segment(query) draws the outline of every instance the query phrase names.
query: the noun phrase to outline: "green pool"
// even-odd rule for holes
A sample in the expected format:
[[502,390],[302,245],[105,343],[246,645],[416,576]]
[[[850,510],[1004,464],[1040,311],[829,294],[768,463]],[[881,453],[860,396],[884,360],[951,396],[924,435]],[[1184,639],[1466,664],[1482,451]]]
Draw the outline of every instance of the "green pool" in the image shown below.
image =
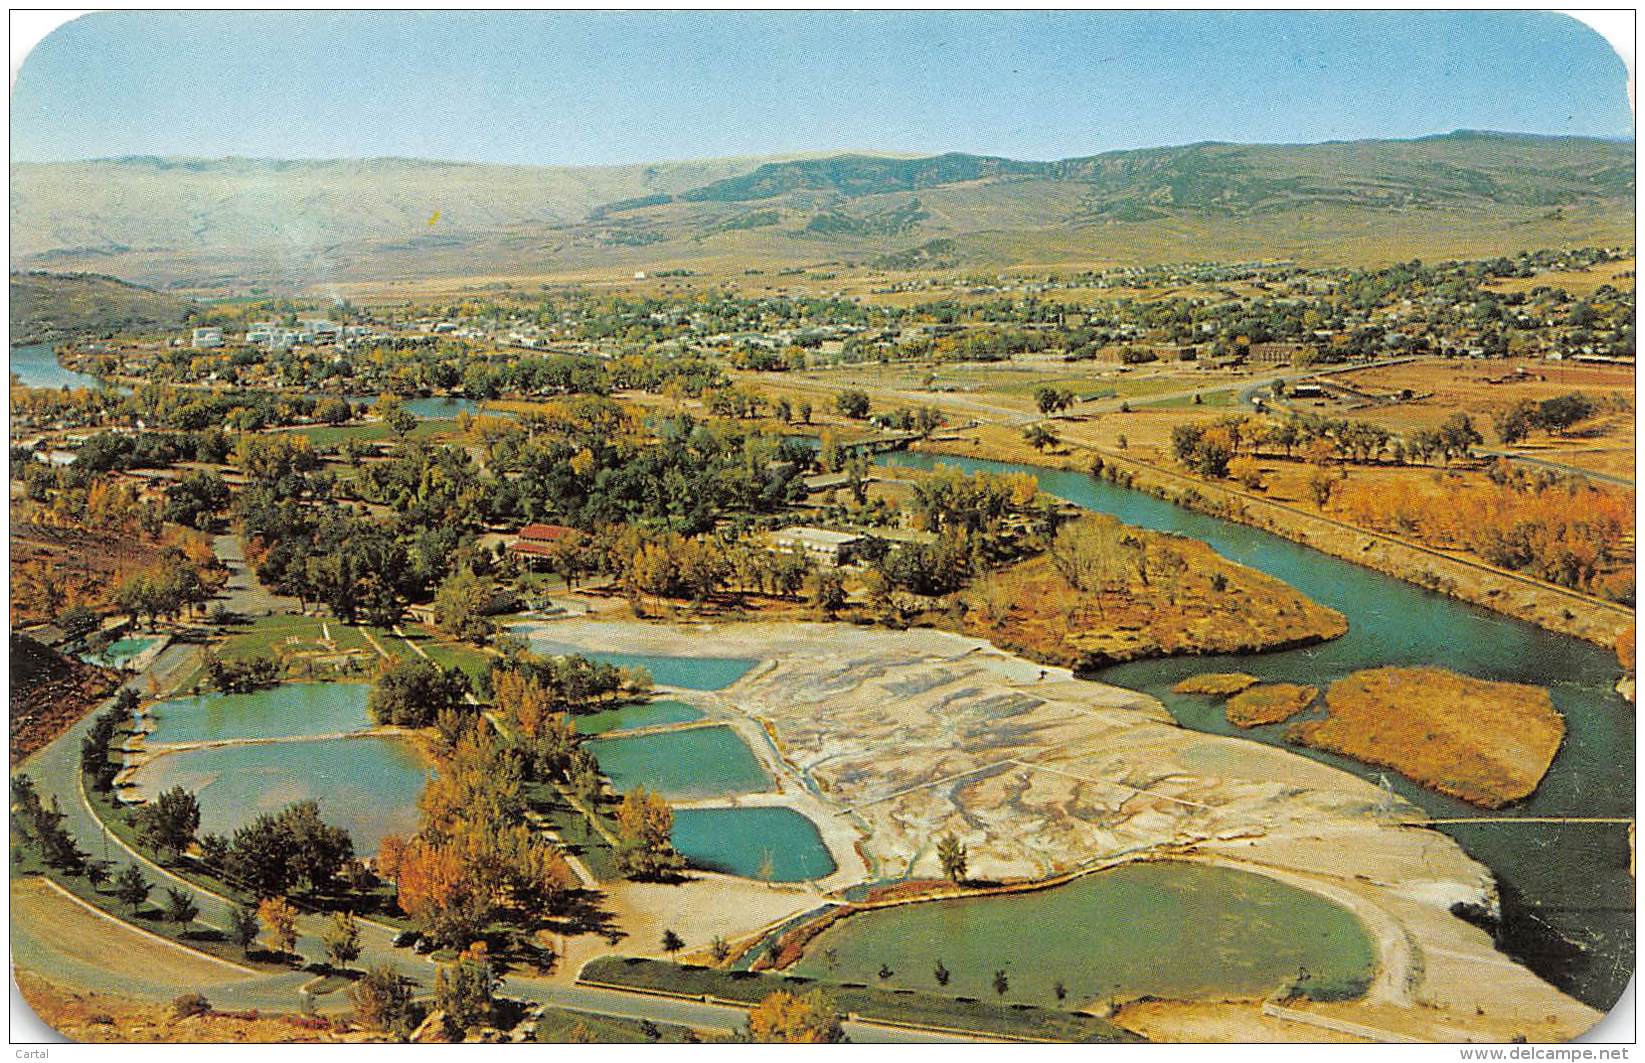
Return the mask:
[[673,799],[701,799],[768,790],[773,782],[742,738],[728,726],[710,726],[657,735],[603,738],[588,744],[602,771],[610,777],[614,788],[621,793],[642,785]]
[[837,869],[813,820],[785,806],[719,809],[684,809],[675,813],[673,840],[676,848],[692,866],[750,878],[766,878],[771,881],[788,882],[820,879]]
[[197,795],[201,811],[200,833],[219,833],[227,836],[262,813],[275,813],[294,801],[317,800],[324,820],[349,830],[358,854],[371,855],[387,833],[409,834],[417,828],[417,802],[429,774],[421,757],[410,743],[397,737],[369,737],[217,747],[183,751],[158,757],[135,772],[134,781],[144,798],[178,785]]
[[150,744],[319,735],[355,731],[371,725],[366,706],[369,688],[360,683],[293,683],[244,694],[208,694],[165,701],[152,707],[154,729],[147,740]]
[[667,724],[689,722],[702,718],[703,713],[695,707],[677,700],[660,699],[647,702],[633,704],[573,718],[575,729],[583,735],[597,735],[615,731],[629,730]]
[[[801,975],[995,1000],[994,971],[1007,972],[1006,1002],[1056,1006],[1055,984],[1060,979],[1068,992],[1062,1006],[1078,1007],[1111,995],[1204,998],[1266,994],[1307,971],[1314,985],[1365,985],[1374,971],[1375,949],[1361,924],[1346,910],[1322,898],[1257,874],[1195,864],[1166,862],[1127,865],[1040,892],[1015,896],[921,903],[847,917],[818,936],[794,970]],[[940,986],[933,973],[938,960],[952,973],[948,987]]]

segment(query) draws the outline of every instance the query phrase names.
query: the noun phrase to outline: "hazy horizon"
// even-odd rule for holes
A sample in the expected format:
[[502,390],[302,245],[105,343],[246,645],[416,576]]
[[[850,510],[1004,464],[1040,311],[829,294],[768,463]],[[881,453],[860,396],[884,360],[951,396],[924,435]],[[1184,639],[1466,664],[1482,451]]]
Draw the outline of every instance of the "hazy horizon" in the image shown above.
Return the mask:
[[1632,141],[1625,66],[1599,35],[1568,16],[1537,12],[893,12],[104,12],[81,17],[52,32],[23,62],[12,96],[12,162],[86,162],[133,157],[353,162],[389,158],[476,164],[584,168],[695,160],[783,156],[975,154],[1044,161],[1205,142],[1280,145],[1412,139],[1465,130]]
[[890,158],[926,158],[951,154],[984,157],[1001,157],[1020,162],[1051,163],[1118,153],[1216,145],[1239,147],[1308,147],[1335,144],[1421,141],[1468,134],[1509,138],[1587,140],[1614,143],[1633,143],[1633,135],[1606,136],[1575,134],[1550,134],[1513,130],[1485,129],[1455,129],[1407,136],[1372,137],[1316,141],[1240,141],[1206,140],[1150,145],[1051,158],[1030,158],[1015,156],[989,156],[983,152],[960,148],[929,152],[913,152],[874,148],[849,148],[813,151],[798,150],[756,154],[655,158],[628,162],[577,164],[492,162],[488,160],[399,155],[305,157],[289,156],[221,155],[216,156],[133,154],[54,159],[14,160],[14,165],[35,166],[128,162],[155,160],[173,164],[194,162],[217,163],[233,162],[295,164],[402,162],[442,165],[502,167],[529,169],[584,170],[632,168],[636,166],[761,159],[833,158],[855,156]]

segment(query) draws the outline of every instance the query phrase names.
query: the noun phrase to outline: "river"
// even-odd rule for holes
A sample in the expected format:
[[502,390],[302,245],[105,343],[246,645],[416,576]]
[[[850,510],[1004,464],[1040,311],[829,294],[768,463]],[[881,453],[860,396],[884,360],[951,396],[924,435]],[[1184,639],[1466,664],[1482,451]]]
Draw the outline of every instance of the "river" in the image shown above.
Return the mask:
[[[1183,726],[1279,745],[1375,781],[1384,773],[1360,762],[1284,742],[1282,725],[1242,731],[1227,723],[1218,700],[1173,694],[1170,687],[1188,675],[1211,671],[1244,671],[1269,680],[1325,685],[1351,671],[1387,665],[1438,665],[1481,678],[1546,686],[1567,722],[1567,738],[1539,788],[1531,797],[1496,814],[1524,816],[1632,817],[1634,809],[1634,709],[1612,689],[1620,671],[1611,651],[1437,594],[1257,529],[1192,511],[1135,490],[1110,485],[1085,474],[988,460],[900,452],[879,456],[882,463],[927,470],[944,463],[967,472],[1029,472],[1047,493],[1138,526],[1199,538],[1230,559],[1275,576],[1349,618],[1349,634],[1319,646],[1257,655],[1228,655],[1143,661],[1107,668],[1094,678],[1156,696]],[[1612,1007],[1632,976],[1634,960],[1634,891],[1627,826],[1614,824],[1480,824],[1441,827],[1496,875],[1503,897],[1500,947],[1561,989],[1603,1011]],[[1484,812],[1387,772],[1393,788],[1437,818],[1484,816]]]
[[59,362],[51,344],[34,344],[10,348],[9,371],[17,376],[23,385],[33,388],[100,388],[100,383],[94,377],[64,368]]

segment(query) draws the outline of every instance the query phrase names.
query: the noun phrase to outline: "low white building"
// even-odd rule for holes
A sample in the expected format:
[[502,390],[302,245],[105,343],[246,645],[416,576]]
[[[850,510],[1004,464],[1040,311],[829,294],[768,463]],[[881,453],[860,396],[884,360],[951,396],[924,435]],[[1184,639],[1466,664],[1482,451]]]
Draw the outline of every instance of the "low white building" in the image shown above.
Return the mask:
[[191,346],[197,349],[205,349],[221,347],[223,343],[222,329],[214,327],[199,327],[192,330]]
[[850,564],[867,539],[861,534],[842,532],[809,526],[793,526],[769,533],[767,540],[773,549],[782,550],[799,549],[821,562],[832,565]]

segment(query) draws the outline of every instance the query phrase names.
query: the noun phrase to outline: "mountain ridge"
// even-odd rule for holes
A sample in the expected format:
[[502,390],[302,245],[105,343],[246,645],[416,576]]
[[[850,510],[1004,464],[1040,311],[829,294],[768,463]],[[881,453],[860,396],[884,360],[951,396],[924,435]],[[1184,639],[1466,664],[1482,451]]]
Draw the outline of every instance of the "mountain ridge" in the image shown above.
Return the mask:
[[944,262],[986,264],[1153,254],[1167,236],[1171,255],[1198,240],[1208,250],[1260,246],[1265,230],[1289,245],[1339,255],[1350,233],[1368,230],[1433,230],[1410,246],[1445,250],[1450,229],[1474,234],[1456,244],[1474,251],[1496,239],[1515,243],[1622,237],[1631,229],[1634,185],[1633,142],[1471,130],[1415,138],[1342,140],[1298,145],[1257,145],[1210,141],[1039,161],[957,152],[917,155],[865,152],[809,153],[595,167],[549,167],[423,159],[273,160],[132,156],[117,160],[13,165],[13,268],[95,268],[162,285],[246,276],[307,282],[390,275],[518,272],[746,260],[787,264],[828,259],[869,262],[942,242]]

